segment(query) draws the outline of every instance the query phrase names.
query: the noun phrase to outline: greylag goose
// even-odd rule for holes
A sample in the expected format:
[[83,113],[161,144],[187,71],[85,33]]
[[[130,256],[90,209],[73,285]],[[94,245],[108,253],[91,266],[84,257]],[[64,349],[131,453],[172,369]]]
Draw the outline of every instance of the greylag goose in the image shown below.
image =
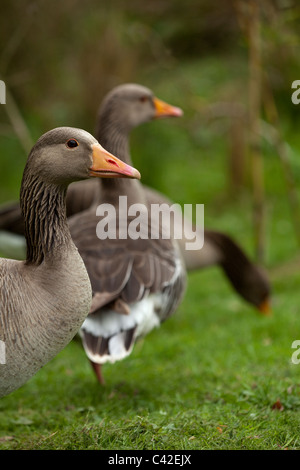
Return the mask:
[[70,182],[91,177],[117,177],[140,178],[139,173],[104,150],[93,136],[80,129],[64,127],[52,130],[40,137],[28,156],[21,185],[20,200],[25,223],[25,235],[27,243],[27,253],[26,262],[0,258],[0,342],[1,350],[0,373],[0,397],[7,395],[21,386],[71,341],[89,312],[92,299],[91,285],[85,266],[71,238],[65,211],[65,200],[67,188]]
[[[205,268],[211,266],[220,266],[232,286],[241,297],[264,313],[269,313],[270,284],[264,270],[252,263],[240,246],[231,238],[221,232],[205,230],[204,245],[202,249],[197,251],[186,251],[186,239],[178,240],[187,271]],[[110,139],[119,141],[120,159],[125,154],[125,158],[129,151],[129,133],[132,128],[142,123],[159,117],[180,116],[183,112],[178,108],[169,106],[153,97],[152,92],[146,88],[136,84],[126,84],[115,88],[109,94],[104,103],[113,96],[119,112],[114,113],[114,121],[110,121],[110,134],[106,138],[110,147]],[[67,215],[71,216],[87,209],[99,198],[99,185],[97,180],[89,180],[71,183],[67,195]],[[18,234],[23,234],[24,230],[22,218],[20,213],[19,204],[12,203],[6,205],[0,209],[0,229]],[[173,205],[164,195],[144,185],[146,199],[149,206],[153,203]],[[185,227],[194,232],[195,228],[189,220],[184,220]],[[102,111],[102,105],[99,110],[100,116]],[[14,242],[19,243],[17,238]]]
[[[104,383],[100,364],[121,360],[130,354],[136,341],[166,320],[176,309],[182,299],[185,288],[186,274],[184,265],[177,242],[171,239],[164,239],[162,233],[164,226],[157,221],[150,220],[144,187],[136,180],[129,181],[127,185],[121,180],[102,180],[103,184],[99,185],[99,201],[107,207],[113,207],[114,211],[101,218],[96,211],[98,202],[86,211],[76,214],[68,219],[71,235],[85,263],[92,284],[93,298],[90,314],[83,324],[80,332],[85,351],[92,364],[99,382]],[[174,113],[180,113],[179,109],[158,101],[148,89],[127,84],[125,94],[123,86],[106,96],[99,114],[97,134],[104,144],[120,153],[122,160],[129,164],[131,160],[128,147],[128,134],[133,127],[154,117]],[[134,215],[124,210],[120,197],[125,198],[128,209],[138,204],[138,210],[145,218],[144,223],[140,223],[138,236],[132,235],[130,229],[135,220]],[[108,227],[114,226],[116,230],[114,234],[109,228],[107,238],[98,239],[95,228],[99,226],[101,219]],[[154,230],[158,235],[157,239],[151,238]]]

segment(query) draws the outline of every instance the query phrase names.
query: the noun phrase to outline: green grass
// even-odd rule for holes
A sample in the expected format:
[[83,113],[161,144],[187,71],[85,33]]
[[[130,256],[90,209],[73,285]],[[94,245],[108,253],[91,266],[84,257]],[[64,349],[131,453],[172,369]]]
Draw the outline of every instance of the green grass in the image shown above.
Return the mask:
[[[294,301],[295,278],[286,278],[285,283],[275,282],[275,302],[273,316],[269,318],[262,317],[236,298],[218,270],[214,268],[205,272],[191,275],[187,295],[177,314],[159,329],[153,332],[143,341],[137,344],[131,356],[122,362],[104,367],[106,386],[102,388],[96,382],[79,342],[74,341],[23,387],[0,402],[0,449],[229,449],[300,449],[300,368],[291,363],[291,344],[300,328],[300,321]],[[282,410],[271,409],[278,399],[282,405]]]
[[[0,449],[269,449],[300,449],[300,366],[291,362],[293,340],[300,338],[300,276],[298,250],[288,203],[281,165],[273,149],[264,143],[266,195],[266,226],[267,246],[266,267],[271,275],[273,290],[273,315],[267,318],[260,315],[235,294],[218,267],[190,274],[187,293],[177,313],[159,329],[137,344],[131,356],[124,361],[103,367],[107,386],[98,386],[79,341],[74,341],[23,387],[0,401]],[[135,130],[132,137],[132,152],[136,167],[141,170],[143,181],[160,189],[178,203],[205,203],[205,226],[225,231],[237,238],[249,255],[253,256],[252,205],[249,186],[239,197],[229,197],[227,168],[228,142],[223,127],[205,126],[196,110],[202,100],[212,102],[221,98],[223,87],[238,75],[243,83],[244,65],[241,59],[215,58],[178,65],[171,82],[168,71],[150,74],[141,82],[151,86],[159,97],[187,109],[185,119],[152,123]],[[16,140],[1,138],[1,175],[5,175],[0,188],[0,201],[17,198],[24,158]],[[288,116],[283,116],[287,139],[292,142],[295,155],[291,165],[299,188],[299,156],[300,141],[290,126]],[[277,400],[282,404],[281,409],[273,409]],[[35,123],[35,134],[40,129]]]

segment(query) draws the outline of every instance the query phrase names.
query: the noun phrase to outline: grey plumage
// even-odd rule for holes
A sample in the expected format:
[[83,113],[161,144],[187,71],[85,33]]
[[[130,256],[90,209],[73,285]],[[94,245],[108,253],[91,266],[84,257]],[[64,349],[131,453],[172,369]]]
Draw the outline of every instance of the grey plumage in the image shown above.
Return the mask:
[[[161,235],[162,226],[157,228],[160,233],[159,239],[153,240],[150,233],[144,234],[146,239],[119,239],[118,234],[119,226],[117,226],[117,239],[98,240],[95,228],[100,219],[96,214],[96,204],[89,209],[69,218],[69,224],[72,237],[86,265],[91,281],[93,293],[92,307],[88,322],[83,324],[81,331],[84,346],[89,357],[96,361],[95,356],[98,356],[99,363],[106,360],[115,361],[123,356],[115,357],[111,345],[118,336],[120,348],[124,348],[124,356],[131,351],[139,330],[144,331],[142,319],[137,320],[132,313],[132,306],[138,310],[138,303],[154,295],[161,295],[162,300],[153,305],[153,313],[156,317],[155,327],[175,311],[183,296],[186,282],[186,273],[177,243],[172,239],[163,239]],[[145,88],[130,85],[126,88],[122,87],[108,96],[101,108],[98,120],[99,130],[97,136],[111,152],[116,154],[124,161],[130,164],[131,160],[128,147],[128,132],[140,119],[149,120],[154,117],[155,109],[153,102],[153,94]],[[144,188],[138,181],[131,181],[124,185],[123,181],[102,180],[99,189],[99,202],[112,204],[116,211],[117,219],[123,226],[131,223],[130,217],[119,211],[119,195],[126,196],[128,205],[138,203],[147,204]],[[106,324],[112,322],[108,330],[100,328],[101,320]],[[116,310],[116,302],[122,302],[124,312]],[[139,101],[140,96],[147,96],[148,105]],[[150,222],[143,230],[150,231]],[[125,107],[120,104],[122,100],[127,102]],[[130,318],[124,319],[125,311]],[[91,326],[95,320],[95,329]]]

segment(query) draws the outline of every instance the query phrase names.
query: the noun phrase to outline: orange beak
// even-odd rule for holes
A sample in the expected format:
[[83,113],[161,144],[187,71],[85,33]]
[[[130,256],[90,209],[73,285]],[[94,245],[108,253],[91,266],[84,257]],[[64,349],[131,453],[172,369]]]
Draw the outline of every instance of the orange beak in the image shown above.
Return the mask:
[[258,310],[264,315],[268,316],[271,315],[271,308],[269,299],[267,298],[258,306]]
[[129,165],[128,165],[107,151],[98,143],[94,143],[96,144],[92,144],[92,152],[93,164],[90,170],[90,176],[105,178],[129,178],[140,179],[141,177],[139,171]]
[[183,111],[179,108],[171,105],[155,97],[154,98],[153,100],[155,108],[155,113],[154,118],[173,117],[179,117],[183,115]]

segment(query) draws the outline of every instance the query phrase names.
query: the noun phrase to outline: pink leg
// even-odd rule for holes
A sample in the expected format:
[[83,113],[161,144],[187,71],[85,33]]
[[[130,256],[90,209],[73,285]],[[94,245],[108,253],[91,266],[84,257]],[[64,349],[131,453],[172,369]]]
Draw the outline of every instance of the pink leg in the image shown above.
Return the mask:
[[101,366],[101,364],[95,363],[92,361],[90,361],[90,362],[95,373],[98,381],[101,385],[104,385],[105,383],[105,381],[102,375]]

